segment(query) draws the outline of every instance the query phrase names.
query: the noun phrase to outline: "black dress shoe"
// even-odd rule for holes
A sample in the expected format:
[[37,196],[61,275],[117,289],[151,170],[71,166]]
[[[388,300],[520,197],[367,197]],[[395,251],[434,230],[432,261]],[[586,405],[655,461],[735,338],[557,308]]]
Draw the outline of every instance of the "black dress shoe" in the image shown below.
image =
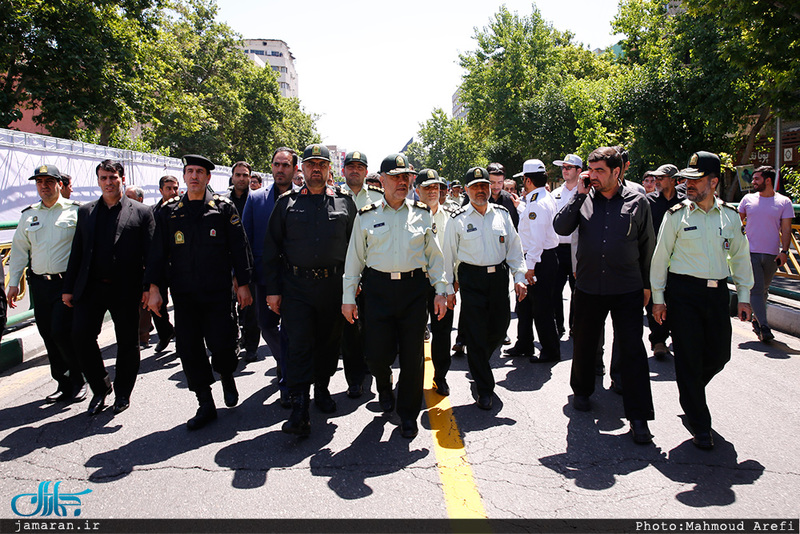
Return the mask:
[[388,413],[393,411],[395,406],[395,399],[394,394],[392,390],[387,390],[379,393],[379,402],[381,409],[384,413]]
[[88,393],[88,383],[85,382],[81,385],[74,385],[74,394],[68,402],[79,402],[83,401],[86,397]]
[[188,430],[196,430],[201,428],[213,421],[217,419],[217,411],[212,399],[210,402],[204,402],[200,404],[195,416],[187,421],[187,426]]
[[332,398],[327,388],[315,388],[314,397],[314,403],[320,411],[327,414],[334,413],[337,407],[336,402]]
[[100,394],[95,394],[90,401],[88,409],[88,415],[93,416],[101,413],[105,406],[105,401],[107,396],[112,393],[112,389],[110,386],[106,391]]
[[548,363],[559,362],[561,359],[560,355],[553,355],[545,353],[540,353],[539,357],[531,355],[530,360],[531,363]]
[[453,355],[454,356],[464,356],[464,343],[459,341],[456,341],[452,347]]
[[155,347],[155,351],[156,353],[163,352],[166,348],[170,342],[174,335],[175,334],[173,334],[169,336],[159,340]]
[[232,374],[221,375],[221,381],[223,390],[225,406],[229,407],[234,407],[238,404],[239,397],[234,378]]
[[511,357],[527,357],[529,358],[533,356],[533,350],[527,350],[521,349],[515,346],[505,351],[505,355]]
[[403,438],[412,439],[418,435],[418,428],[416,420],[403,420],[401,423],[401,434]]
[[44,400],[45,403],[54,403],[61,400],[65,392],[59,387],[56,391],[46,396]]
[[588,396],[580,395],[574,395],[572,403],[574,409],[585,412],[591,410],[591,402]]
[[481,409],[486,410],[490,410],[493,404],[492,395],[490,394],[480,394],[477,400],[477,406]]
[[652,443],[652,435],[649,430],[648,424],[646,420],[631,420],[630,425],[633,437],[633,441],[638,444],[647,444]]
[[704,450],[709,450],[713,449],[714,445],[713,438],[711,432],[700,432],[695,434],[691,442],[697,447]]
[[359,398],[363,395],[364,389],[362,384],[353,384],[348,387],[347,396],[354,399]]
[[449,396],[450,392],[450,389],[445,378],[438,378],[434,377],[433,382],[434,388],[439,395],[445,396]]
[[130,405],[130,400],[126,397],[117,397],[114,402],[113,409],[114,414],[118,414],[128,409]]

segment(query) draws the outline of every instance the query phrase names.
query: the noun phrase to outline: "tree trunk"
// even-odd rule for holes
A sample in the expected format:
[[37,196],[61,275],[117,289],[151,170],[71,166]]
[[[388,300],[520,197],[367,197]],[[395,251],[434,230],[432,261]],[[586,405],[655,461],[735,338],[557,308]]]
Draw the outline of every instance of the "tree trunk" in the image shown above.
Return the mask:
[[770,108],[768,106],[764,106],[759,111],[759,116],[755,124],[751,129],[748,138],[746,146],[739,164],[744,165],[748,163],[750,154],[752,153],[758,135],[767,121],[771,118]]

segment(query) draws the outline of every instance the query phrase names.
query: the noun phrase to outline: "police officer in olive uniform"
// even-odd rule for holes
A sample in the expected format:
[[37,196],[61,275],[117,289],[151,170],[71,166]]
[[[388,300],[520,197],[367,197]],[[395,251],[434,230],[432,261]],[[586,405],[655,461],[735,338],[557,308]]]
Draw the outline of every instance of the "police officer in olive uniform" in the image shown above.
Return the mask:
[[[342,313],[351,324],[360,316],[364,319],[365,344],[367,363],[376,383],[381,409],[387,414],[395,409],[391,365],[399,354],[400,374],[398,384],[397,412],[401,420],[401,435],[410,439],[418,434],[417,420],[422,404],[424,369],[424,334],[427,317],[426,300],[429,285],[436,287],[435,312],[441,321],[446,312],[446,304],[443,255],[436,241],[430,210],[424,203],[406,199],[414,173],[405,154],[391,154],[382,161],[380,169],[384,195],[382,199],[359,210],[348,249],[345,269]],[[360,280],[365,298],[361,310],[356,307],[356,292]]]
[[[232,275],[237,279],[237,303],[243,308],[253,303],[249,287],[252,270],[252,255],[236,208],[229,199],[210,192],[207,187],[215,165],[202,155],[185,155],[183,175],[187,188],[187,194],[168,200],[159,212],[146,277],[150,285],[149,310],[158,315],[161,309],[160,286],[168,283],[173,297],[177,349],[190,390],[196,393],[199,405],[196,415],[186,423],[190,430],[201,428],[216,418],[217,414],[210,385],[215,381],[212,369],[220,374],[226,407],[234,407],[239,401],[233,374],[237,365],[237,328],[231,307]],[[211,353],[211,361],[207,358],[206,345]]]
[[445,231],[444,248],[449,308],[455,305],[455,291],[460,290],[462,297],[460,334],[464,336],[470,372],[475,382],[478,395],[477,406],[488,411],[493,405],[492,397],[495,383],[489,361],[492,354],[503,343],[510,321],[510,304],[508,296],[508,277],[510,269],[513,276],[518,300],[525,298],[527,291],[525,280],[526,268],[519,236],[508,211],[504,206],[489,202],[490,186],[487,169],[473,166],[464,176],[470,203],[453,213]]
[[46,347],[51,373],[58,385],[57,390],[45,398],[46,402],[73,402],[83,400],[88,392],[71,338],[73,310],[62,303],[63,274],[66,270],[77,225],[78,203],[61,196],[60,173],[55,165],[45,165],[38,166],[29,180],[35,180],[41,201],[22,210],[22,216],[13,237],[9,261],[8,303],[13,309],[19,292],[19,285],[24,269],[29,266],[27,276],[37,327]]
[[717,199],[714,194],[720,175],[720,160],[716,154],[701,151],[692,155],[688,167],[680,172],[686,179],[686,199],[668,209],[661,226],[651,265],[650,275],[653,303],[652,315],[659,324],[669,317],[673,340],[676,378],[680,399],[693,435],[693,444],[702,449],[713,449],[710,412],[706,401],[705,388],[713,376],[722,370],[731,357],[731,328],[727,279],[730,272],[738,294],[738,315],[743,322],[751,319],[749,297],[753,282],[748,243],[736,208]]
[[[431,358],[434,369],[433,385],[436,392],[443,396],[449,396],[450,390],[446,377],[451,364],[450,347],[451,334],[455,311],[448,309],[446,315],[440,321],[435,312],[435,288],[429,287],[427,301],[431,327]],[[421,202],[425,203],[431,210],[436,240],[441,249],[443,244],[444,234],[450,215],[439,203],[439,191],[440,185],[446,185],[435,169],[422,169],[417,175],[415,182],[415,188]]]
[[[358,319],[352,324],[345,322],[343,332],[341,348],[344,372],[348,385],[347,395],[351,398],[359,398],[363,393],[363,382],[368,371],[363,346],[363,319]],[[358,150],[346,153],[343,170],[345,182],[340,188],[351,194],[358,210],[368,205],[379,200],[383,197],[383,189],[379,186],[364,183],[368,172],[368,164],[366,155]],[[359,294],[356,298],[358,306],[363,306],[363,297]]]
[[357,209],[350,194],[326,185],[330,170],[330,156],[328,147],[314,143],[304,150],[302,163],[305,185],[297,191],[289,191],[280,196],[270,217],[263,250],[267,302],[273,312],[281,314],[282,324],[288,334],[287,381],[293,411],[282,428],[283,432],[305,436],[310,433],[309,400],[311,382],[315,384],[314,403],[324,413],[333,413],[337,407],[328,390],[330,379],[336,370],[341,339],[343,320],[339,313],[342,300],[342,276],[347,248]]

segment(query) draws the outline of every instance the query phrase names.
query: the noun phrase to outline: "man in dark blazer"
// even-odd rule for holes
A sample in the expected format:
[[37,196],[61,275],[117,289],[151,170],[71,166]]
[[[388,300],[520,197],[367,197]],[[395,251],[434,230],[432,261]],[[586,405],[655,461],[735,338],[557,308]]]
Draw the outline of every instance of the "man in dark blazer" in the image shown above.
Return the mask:
[[106,311],[109,311],[114,322],[117,346],[114,413],[120,413],[129,407],[131,393],[139,370],[140,358],[138,338],[138,308],[148,299],[143,284],[144,265],[154,229],[154,218],[150,208],[125,196],[122,189],[125,182],[124,169],[121,163],[111,160],[105,160],[96,167],[98,185],[102,192],[101,198],[79,207],[77,226],[63,286],[63,302],[75,310],[73,322],[73,341],[93,393],[88,410],[89,416],[100,413],[112,388],[97,341]]

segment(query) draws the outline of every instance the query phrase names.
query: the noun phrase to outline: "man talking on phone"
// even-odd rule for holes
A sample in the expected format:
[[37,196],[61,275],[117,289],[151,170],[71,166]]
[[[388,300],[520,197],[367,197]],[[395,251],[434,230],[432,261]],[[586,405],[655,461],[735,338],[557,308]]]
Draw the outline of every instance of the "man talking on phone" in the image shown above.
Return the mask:
[[693,444],[702,449],[712,449],[714,445],[711,429],[711,418],[706,399],[705,389],[712,377],[722,370],[731,357],[731,327],[727,278],[730,272],[738,294],[738,316],[743,322],[751,319],[750,295],[753,279],[748,243],[736,208],[716,198],[714,192],[719,182],[720,160],[716,154],[700,151],[691,156],[688,167],[679,173],[686,178],[686,199],[667,210],[661,225],[651,264],[650,281],[653,302],[652,315],[659,325],[669,316],[674,349],[676,379],[680,398],[693,438]]

